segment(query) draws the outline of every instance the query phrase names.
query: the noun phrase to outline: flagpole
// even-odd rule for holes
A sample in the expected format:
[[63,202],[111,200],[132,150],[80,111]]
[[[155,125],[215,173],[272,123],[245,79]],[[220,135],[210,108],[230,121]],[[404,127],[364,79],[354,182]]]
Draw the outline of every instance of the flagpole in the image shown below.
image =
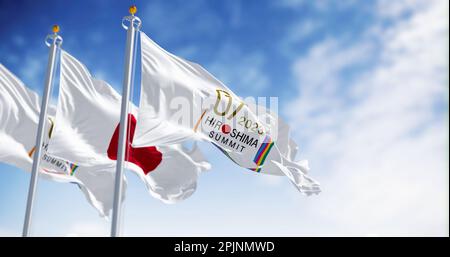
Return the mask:
[[[126,144],[127,136],[128,112],[130,93],[130,89],[134,80],[134,69],[135,51],[136,35],[141,25],[141,21],[138,17],[134,16],[137,10],[136,6],[131,6],[129,9],[131,16],[127,16],[123,18],[122,25],[127,31],[127,36],[125,56],[125,61],[121,111],[118,148],[116,170],[115,187],[112,218],[111,231],[111,237],[115,237],[120,236],[121,210],[121,203],[123,182],[123,171],[124,161],[127,149]],[[129,22],[129,25],[126,25],[125,22]]]
[[48,47],[50,47],[47,70],[46,74],[44,91],[43,94],[40,111],[38,127],[36,138],[35,150],[33,158],[33,162],[31,176],[28,193],[27,203],[22,236],[27,238],[30,234],[30,230],[32,217],[32,213],[38,177],[39,171],[38,173],[41,157],[41,153],[44,136],[45,127],[47,116],[47,109],[52,87],[55,68],[55,63],[58,49],[59,49],[63,41],[61,37],[57,34],[59,31],[59,25],[54,25],[52,29],[53,33],[47,36],[45,42]]

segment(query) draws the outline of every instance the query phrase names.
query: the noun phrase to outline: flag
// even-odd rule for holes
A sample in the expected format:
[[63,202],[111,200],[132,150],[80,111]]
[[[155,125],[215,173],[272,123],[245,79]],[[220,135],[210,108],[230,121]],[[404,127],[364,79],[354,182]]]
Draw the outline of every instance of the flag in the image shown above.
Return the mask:
[[[319,184],[306,174],[308,169],[305,161],[300,164],[292,161],[286,154],[286,150],[293,144],[290,139],[285,138],[280,140],[278,133],[265,123],[260,121],[257,115],[237,96],[228,88],[199,65],[180,58],[164,50],[142,32],[140,32],[141,44],[141,62],[142,66],[141,95],[138,114],[139,118],[133,143],[134,147],[144,147],[150,145],[168,145],[182,142],[189,139],[198,140],[206,140],[212,143],[229,158],[238,165],[258,173],[287,176],[299,191],[308,195],[320,192]],[[273,121],[278,122],[278,117],[272,117]]]
[[[304,190],[306,194],[315,193],[320,193],[320,185],[314,180],[307,176],[301,175],[308,173],[310,169],[308,160],[304,160],[296,161],[296,157],[299,148],[296,142],[291,137],[289,125],[275,113],[269,109],[265,108],[264,106],[260,106],[253,103],[249,103],[247,104],[251,111],[257,115],[258,119],[265,127],[269,128],[268,130],[277,134],[277,141],[278,149],[281,155],[284,165],[268,166],[264,168],[264,173],[275,175],[284,175],[288,176],[293,184],[300,189]],[[280,173],[278,169],[282,169],[282,174]],[[286,166],[288,170],[286,170],[284,166]]]
[[[28,88],[15,76],[0,63],[0,161],[17,167],[27,171],[31,171],[36,140],[36,136],[39,119],[40,105],[40,100],[37,94]],[[47,150],[49,138],[51,137],[55,124],[54,116],[55,110],[55,106],[50,106],[48,111],[49,115],[46,121],[45,136],[39,170],[41,176],[54,181],[75,183],[81,189],[89,203],[96,208],[101,216],[107,216],[111,209],[113,200],[111,195],[102,193],[106,190],[112,190],[114,183],[114,170],[101,167],[92,168],[79,166],[78,164],[60,159],[48,154]],[[68,142],[61,141],[62,145]]]
[[[67,160],[75,160],[82,165],[93,167],[100,165],[116,165],[119,131],[121,96],[108,84],[104,81],[93,78],[83,64],[68,53],[61,50],[61,68],[59,101],[55,119],[57,123],[49,145],[49,152],[54,155]],[[200,172],[209,168],[209,164],[205,162],[199,150],[195,147],[191,150],[187,150],[180,145],[160,147],[156,146],[136,147],[132,146],[137,119],[135,106],[130,104],[127,145],[126,167],[138,175],[144,182],[151,194],[164,202],[171,203],[182,200],[188,197],[195,191],[197,179]],[[61,144],[68,140],[71,144]]]

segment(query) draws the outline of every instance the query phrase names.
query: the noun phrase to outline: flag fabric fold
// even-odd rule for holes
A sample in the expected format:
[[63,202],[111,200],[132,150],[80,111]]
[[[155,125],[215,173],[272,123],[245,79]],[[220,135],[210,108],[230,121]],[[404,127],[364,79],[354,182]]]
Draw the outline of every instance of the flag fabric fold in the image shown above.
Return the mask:
[[319,193],[321,191],[319,183],[307,175],[310,169],[309,166],[309,162],[305,160],[296,161],[296,156],[298,152],[298,147],[295,141],[291,137],[290,129],[289,125],[274,112],[264,107],[249,103],[248,105],[252,112],[256,113],[260,122],[264,123],[264,126],[268,127],[270,131],[276,131],[277,135],[277,144],[278,150],[281,156],[281,161],[272,160],[273,165],[266,166],[264,172],[269,174],[278,175],[286,175],[299,191],[308,195],[315,193]]
[[[300,163],[294,161],[295,156],[294,149],[290,148],[296,144],[291,139],[284,137],[270,125],[260,121],[260,117],[243,101],[228,88],[199,65],[185,60],[166,51],[149,38],[146,34],[140,31],[141,45],[141,59],[142,69],[140,106],[138,113],[139,119],[137,123],[133,146],[138,147],[143,147],[151,145],[168,145],[180,143],[189,140],[205,140],[210,142],[235,163],[240,166],[259,173],[277,175],[286,175],[299,191],[308,195],[321,192],[319,184],[307,175],[308,169],[305,160]],[[271,114],[273,123],[277,126],[279,119]]]
[[[94,168],[98,165],[115,165],[117,157],[117,148],[120,117],[121,96],[108,84],[104,81],[93,78],[86,67],[82,63],[65,51],[61,51],[61,66],[59,103],[57,108],[55,129],[49,145],[49,152],[54,155],[66,160],[74,160],[83,165]],[[136,107],[130,103],[127,146],[126,167],[139,176],[144,182],[150,194],[167,203],[173,203],[187,198],[195,191],[198,175],[210,166],[196,151],[195,156],[179,146],[161,147],[157,146],[133,147],[132,144],[137,120]],[[71,146],[60,144],[68,138]]]
[[[17,167],[27,171],[31,171],[35,146],[37,129],[39,120],[40,104],[40,100],[37,94],[28,88],[15,76],[0,63],[0,161]],[[77,184],[90,204],[95,207],[101,216],[107,216],[112,208],[112,197],[102,192],[99,188],[112,190],[114,183],[114,175],[113,170],[83,167],[75,163],[64,160],[48,154],[48,142],[52,135],[55,123],[54,122],[55,106],[49,106],[48,115],[45,130],[46,131],[39,171],[41,176],[47,179],[60,182],[68,182]],[[68,144],[64,141],[61,141],[62,144]]]

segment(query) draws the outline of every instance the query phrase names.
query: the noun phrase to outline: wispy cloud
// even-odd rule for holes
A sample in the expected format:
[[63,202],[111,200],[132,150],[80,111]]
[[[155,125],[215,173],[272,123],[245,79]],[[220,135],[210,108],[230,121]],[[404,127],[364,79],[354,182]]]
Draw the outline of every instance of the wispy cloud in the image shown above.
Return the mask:
[[281,1],[277,1],[276,4],[281,7],[290,8],[298,8],[311,7],[315,9],[317,11],[327,11],[331,9],[344,9],[348,7],[356,4],[358,2],[355,0],[344,0],[340,1],[324,0],[309,1],[305,0],[283,0]]
[[141,15],[146,21],[145,26],[146,26],[145,30],[151,35],[155,35],[160,41],[183,39],[185,40],[192,35],[197,35],[201,34],[205,36],[217,34],[223,22],[207,4],[203,1],[194,0],[196,1],[190,1],[188,5],[181,5],[180,2],[172,2],[154,1],[145,6],[145,8]]
[[44,54],[28,54],[25,58],[21,60],[21,64],[22,63],[19,67],[18,74],[29,87],[34,88],[39,88],[43,87],[44,80],[45,70],[47,66],[47,56]]
[[316,34],[319,29],[324,25],[321,21],[317,20],[307,19],[301,19],[291,26],[286,28],[286,36],[281,39],[280,44],[281,52],[287,56],[290,57],[294,51],[300,47],[304,42],[306,40],[310,39],[312,35]]
[[208,67],[210,71],[228,86],[238,90],[243,94],[251,92],[255,93],[260,92],[267,88],[270,82],[269,78],[264,71],[264,67],[266,63],[265,55],[257,51],[251,52],[244,52],[236,45],[229,43],[224,43],[218,50],[213,60]]
[[[324,191],[317,202],[308,202],[305,209],[318,220],[322,220],[326,227],[315,227],[314,232],[329,234],[430,235],[448,235],[448,120],[443,114],[448,112],[448,4],[444,1],[430,1],[418,2],[412,6],[406,1],[409,16],[388,14],[391,24],[385,25],[386,14],[381,11],[376,22],[361,35],[349,42],[348,38],[336,36],[318,43],[304,56],[298,59],[293,66],[293,72],[297,78],[299,94],[286,110],[292,122],[298,124],[297,135],[306,146],[308,156],[311,161],[312,173],[320,174],[318,180],[322,182]],[[405,10],[395,4],[397,9]]]

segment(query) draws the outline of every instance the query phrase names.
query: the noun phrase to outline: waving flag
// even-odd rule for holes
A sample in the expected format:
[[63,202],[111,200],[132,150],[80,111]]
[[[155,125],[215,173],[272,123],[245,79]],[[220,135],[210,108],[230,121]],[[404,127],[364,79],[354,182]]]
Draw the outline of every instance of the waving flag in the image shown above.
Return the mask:
[[[319,184],[306,175],[307,167],[305,162],[301,165],[292,161],[283,151],[292,143],[288,140],[279,140],[279,135],[273,131],[266,123],[260,121],[257,115],[237,96],[228,88],[199,65],[182,59],[166,51],[141,32],[141,50],[142,76],[141,97],[139,109],[139,117],[133,143],[134,147],[142,147],[150,145],[168,145],[182,142],[187,139],[206,140],[211,142],[228,157],[234,162],[240,166],[259,173],[279,175],[286,175],[300,191],[308,195],[320,192]],[[182,109],[173,108],[185,104]],[[277,122],[278,118],[272,117],[273,121]]]
[[[35,150],[36,134],[38,124],[40,107],[40,100],[37,94],[29,89],[16,77],[2,65],[0,63],[0,161],[10,164],[27,171],[31,170],[33,154]],[[50,116],[46,125],[46,139],[43,146],[44,150],[41,159],[40,174],[44,177],[51,180],[62,182],[69,182],[77,184],[85,195],[90,204],[98,210],[101,216],[107,216],[112,208],[112,197],[104,192],[109,190],[113,190],[114,182],[114,169],[109,169],[106,167],[82,167],[75,163],[69,162],[53,156],[47,153],[48,141],[52,134],[55,123],[53,115],[55,111],[55,107],[49,107],[49,114]],[[63,144],[67,144],[69,142],[59,141]]]
[[[90,167],[95,167],[99,165],[114,165],[117,158],[117,149],[121,96],[109,85],[105,82],[92,77],[87,69],[82,63],[66,52],[61,51],[61,68],[59,101],[56,116],[56,124],[49,146],[49,152],[54,155],[67,160],[75,160],[80,164]],[[133,147],[131,143],[134,137],[136,122],[136,107],[132,106],[129,116],[127,151],[126,159],[128,168],[133,171],[143,180],[151,194],[162,201],[170,203],[185,199],[195,191],[197,179],[200,172],[208,168],[209,164],[204,161],[202,156],[198,149],[194,147],[190,152],[179,145],[159,147],[155,146]],[[66,140],[70,140],[70,144],[62,145]]]

